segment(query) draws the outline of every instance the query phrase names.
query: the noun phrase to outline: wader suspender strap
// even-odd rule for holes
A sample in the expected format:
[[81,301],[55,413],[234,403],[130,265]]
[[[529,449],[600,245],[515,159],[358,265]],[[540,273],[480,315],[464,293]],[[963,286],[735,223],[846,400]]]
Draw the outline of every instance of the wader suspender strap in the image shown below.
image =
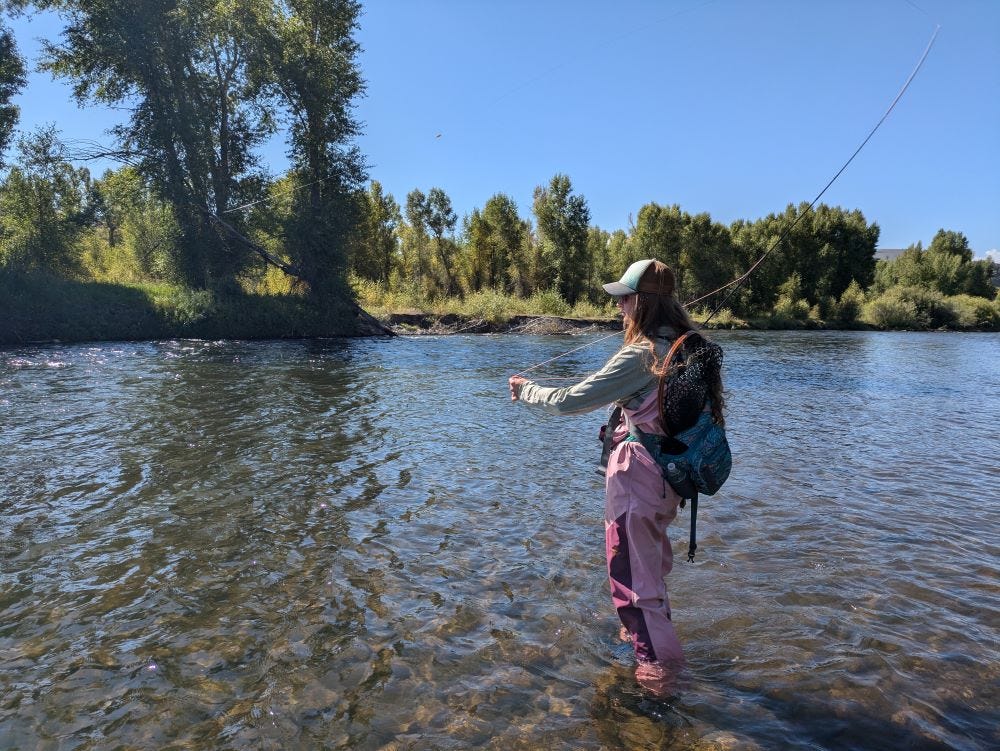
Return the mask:
[[[662,371],[659,377],[658,388],[658,404],[661,426],[664,434],[669,435],[667,428],[664,409],[665,383],[666,377],[674,358],[685,339],[694,332],[689,330],[675,339],[665,359]],[[696,519],[698,499],[697,490],[691,499],[689,546],[687,557],[688,562],[694,562],[695,552],[697,548],[696,539]],[[680,505],[683,505],[683,498]]]

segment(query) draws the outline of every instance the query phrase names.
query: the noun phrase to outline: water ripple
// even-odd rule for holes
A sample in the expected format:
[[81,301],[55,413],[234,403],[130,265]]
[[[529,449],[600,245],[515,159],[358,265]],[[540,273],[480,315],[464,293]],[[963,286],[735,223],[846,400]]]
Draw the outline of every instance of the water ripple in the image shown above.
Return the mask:
[[[844,748],[983,749],[1000,746],[998,627],[997,440],[1000,338],[994,335],[728,332],[717,335],[726,351],[734,475],[722,493],[701,503],[699,563],[677,565],[668,579],[675,620],[690,661],[684,688],[668,702],[643,694],[611,654],[618,626],[605,590],[601,479],[593,472],[599,416],[561,420],[508,404],[505,376],[580,343],[578,338],[469,336],[393,340],[237,343],[195,341],[39,347],[0,351],[0,417],[4,454],[0,470],[0,748],[465,748],[532,749]],[[581,375],[598,366],[616,345],[609,341],[555,363],[554,375]],[[673,534],[680,545],[687,531],[683,512]]]

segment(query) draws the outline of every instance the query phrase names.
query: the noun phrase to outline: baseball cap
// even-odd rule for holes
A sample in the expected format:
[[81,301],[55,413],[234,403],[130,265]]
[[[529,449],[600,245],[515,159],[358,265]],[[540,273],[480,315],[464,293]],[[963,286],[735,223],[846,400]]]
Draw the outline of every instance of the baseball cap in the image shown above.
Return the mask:
[[675,285],[675,278],[671,268],[653,258],[637,261],[629,266],[619,281],[602,285],[604,289],[610,295],[618,297],[630,295],[639,292],[648,292],[666,295],[673,294]]

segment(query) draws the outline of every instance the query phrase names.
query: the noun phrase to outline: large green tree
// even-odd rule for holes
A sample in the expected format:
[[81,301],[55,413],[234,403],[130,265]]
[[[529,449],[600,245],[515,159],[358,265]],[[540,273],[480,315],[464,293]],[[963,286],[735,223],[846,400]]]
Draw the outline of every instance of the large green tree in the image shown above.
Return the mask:
[[488,287],[501,288],[508,291],[513,287],[518,268],[523,262],[521,257],[528,231],[525,221],[520,218],[516,204],[512,197],[502,193],[498,193],[489,198],[483,208],[483,217],[490,229],[490,252],[486,283]]
[[300,185],[286,229],[286,247],[296,266],[300,269],[315,293],[325,296],[343,294],[347,250],[364,211],[364,204],[358,200],[358,192],[366,176],[364,161],[352,139],[360,133],[360,126],[352,111],[354,100],[364,92],[364,84],[355,59],[361,48],[354,38],[361,6],[353,0],[261,0],[251,3],[255,19],[252,76],[287,114],[290,136],[290,151],[295,181]]
[[254,151],[282,122],[287,124],[294,188],[291,211],[284,213],[283,237],[294,269],[308,280],[311,291],[324,296],[343,292],[347,243],[361,214],[357,193],[364,175],[363,159],[349,141],[359,130],[349,108],[363,87],[354,59],[358,49],[353,37],[360,5],[348,0],[144,0],[132,3],[103,0],[14,0],[13,5],[60,11],[67,24],[60,43],[48,45],[44,66],[71,82],[78,102],[96,101],[129,109],[128,122],[114,131],[118,141],[111,154],[133,164],[171,204],[182,229],[177,248],[177,267],[185,281],[196,287],[233,285],[253,246],[238,238],[247,230],[243,205],[266,194],[267,186]]
[[535,189],[533,207],[541,242],[541,257],[544,273],[551,281],[551,285],[567,302],[574,303],[585,291],[590,272],[587,257],[588,229],[590,214],[585,198],[574,194],[570,178],[563,174],[557,174],[550,181],[547,187],[540,186]]
[[[254,41],[246,3],[223,0],[146,0],[129,4],[108,0],[37,0],[20,4],[59,11],[67,24],[60,42],[47,44],[44,67],[71,82],[75,98],[83,105],[92,100],[128,110],[128,121],[114,130],[117,142],[111,154],[134,165],[172,205],[183,230],[177,246],[177,266],[184,280],[195,287],[228,286],[245,260],[246,250],[220,236],[211,219],[256,194],[261,186],[253,151],[275,128],[269,109],[262,106],[260,85],[248,76],[248,49]],[[231,223],[240,224],[238,214],[228,217]]]

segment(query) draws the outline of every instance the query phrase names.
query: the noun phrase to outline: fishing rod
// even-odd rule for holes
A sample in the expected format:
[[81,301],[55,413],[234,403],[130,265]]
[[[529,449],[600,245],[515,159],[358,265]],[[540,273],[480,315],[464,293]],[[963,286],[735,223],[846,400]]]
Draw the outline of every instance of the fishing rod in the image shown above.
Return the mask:
[[[730,288],[729,292],[714,308],[701,325],[707,324],[715,315],[719,313],[739,288],[791,232],[806,214],[813,209],[816,204],[847,168],[864,148],[888,117],[909,87],[924,63],[932,47],[941,28],[940,24],[936,24],[933,33],[922,54],[901,88],[884,113],[857,148],[804,210],[800,212],[793,222],[772,242],[770,246],[744,274],[718,288],[685,303],[685,308]],[[525,369],[513,375],[520,376],[572,353],[618,335],[617,333],[594,340]]]
[[799,222],[815,205],[846,169],[874,135],[898,103],[914,79],[927,57],[941,28],[938,24],[921,56],[900,90],[890,104],[886,111],[852,154],[810,203],[806,209],[800,212],[792,224],[785,229],[766,251],[744,274],[723,286],[685,304],[687,306],[694,304],[732,286],[732,289],[712,311],[703,323],[707,324],[722,308],[725,304],[749,277],[790,233]]

